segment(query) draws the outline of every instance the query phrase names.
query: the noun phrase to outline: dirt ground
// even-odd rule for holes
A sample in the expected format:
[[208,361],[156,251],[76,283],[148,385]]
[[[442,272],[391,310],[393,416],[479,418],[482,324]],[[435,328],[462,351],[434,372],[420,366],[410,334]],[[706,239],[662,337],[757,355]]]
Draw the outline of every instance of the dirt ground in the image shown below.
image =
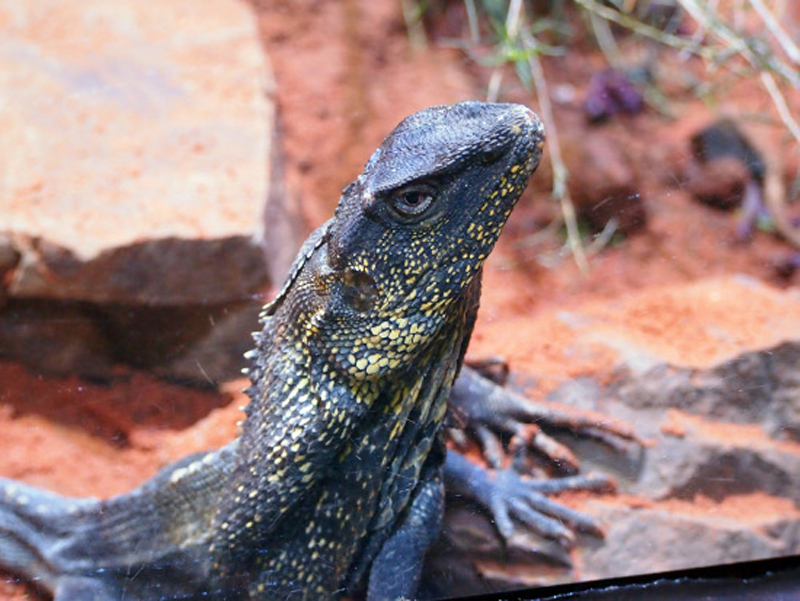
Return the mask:
[[[631,160],[648,213],[647,227],[592,254],[588,273],[581,273],[565,247],[561,231],[537,235],[560,211],[549,198],[552,170],[548,158],[518,206],[485,269],[481,314],[468,355],[472,358],[503,356],[514,372],[544,374],[527,393],[539,397],[568,377],[607,371],[614,359],[601,353],[566,363],[560,350],[569,345],[570,330],[557,322],[555,312],[593,303],[619,302],[619,313],[605,317],[644,333],[650,343],[678,356],[685,365],[706,366],[717,360],[719,350],[694,337],[714,308],[694,306],[671,291],[678,286],[716,276],[743,274],[780,288],[797,287],[800,275],[779,276],[774,266],[791,255],[791,246],[770,233],[757,232],[747,244],[735,240],[736,215],[696,203],[683,186],[683,170],[690,160],[687,137],[719,115],[738,116],[769,164],[782,158],[787,173],[797,169],[797,154],[789,153],[782,128],[752,117],[773,114],[768,99],[752,80],[731,85],[711,108],[669,78],[683,71],[709,78],[699,63],[662,50],[658,62],[660,81],[673,92],[669,118],[648,107],[638,115],[623,115],[597,127],[588,124],[582,112],[582,101],[590,76],[602,66],[602,56],[582,43],[565,58],[544,60],[549,86],[566,100],[554,106],[572,179],[592,178],[574,155],[587,132],[612,138]],[[254,0],[263,42],[276,77],[280,131],[291,197],[301,204],[309,229],[328,219],[343,187],[356,175],[384,135],[404,116],[429,105],[485,98],[489,72],[457,50],[437,42],[462,30],[458,13],[441,19],[425,50],[412,50],[397,2],[299,0],[291,3]],[[198,450],[222,444],[235,435],[244,381],[233,382],[220,393],[189,390],[142,373],[127,373],[111,387],[79,380],[41,377],[16,364],[0,364],[0,474],[68,494],[106,496],[130,490],[168,462]],[[534,95],[523,88],[509,71],[505,74],[500,98],[538,108]],[[764,312],[735,310],[744,348]],[[23,588],[0,581],[0,598],[25,599]],[[647,311],[627,311],[625,301],[634,293]],[[748,513],[752,506],[746,502],[726,506],[725,511]],[[717,308],[713,318],[725,321],[727,308]],[[800,93],[789,99],[800,114]],[[725,298],[726,303],[746,303],[748,298]],[[752,315],[753,325],[739,319],[743,313]],[[697,511],[710,501],[697,499]]]

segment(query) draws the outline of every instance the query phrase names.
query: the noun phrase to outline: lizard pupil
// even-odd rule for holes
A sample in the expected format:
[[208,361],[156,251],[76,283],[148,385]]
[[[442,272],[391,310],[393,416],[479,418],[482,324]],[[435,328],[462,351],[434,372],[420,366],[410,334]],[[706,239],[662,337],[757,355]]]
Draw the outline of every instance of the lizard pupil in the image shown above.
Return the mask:
[[422,203],[425,197],[422,193],[416,191],[412,192],[407,192],[404,196],[404,200],[409,206],[413,206],[415,207]]
[[427,211],[434,201],[434,195],[433,191],[429,186],[421,185],[414,185],[416,186],[403,189],[395,193],[392,197],[391,203],[395,211],[403,217],[410,218],[420,216]]

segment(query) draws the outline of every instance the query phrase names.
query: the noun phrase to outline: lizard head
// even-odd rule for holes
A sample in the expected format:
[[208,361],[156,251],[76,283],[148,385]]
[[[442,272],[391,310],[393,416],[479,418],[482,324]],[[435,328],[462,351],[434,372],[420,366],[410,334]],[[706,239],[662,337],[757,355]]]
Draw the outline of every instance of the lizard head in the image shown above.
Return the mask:
[[303,290],[304,303],[314,305],[310,326],[319,351],[352,377],[375,377],[405,365],[439,330],[452,311],[451,305],[461,296],[480,269],[540,159],[544,137],[540,121],[532,111],[520,105],[467,102],[454,105],[433,107],[409,116],[391,132],[369,160],[363,173],[344,190],[333,219],[325,226],[294,287]]
[[476,256],[490,252],[509,214],[539,161],[544,136],[540,121],[532,111],[520,105],[465,102],[459,104],[434,107],[419,112],[402,121],[373,154],[361,175],[344,190],[327,241],[329,264],[336,270],[348,269],[372,275],[392,286],[392,296],[384,299],[390,304],[398,299],[398,292],[416,290],[420,274],[438,272],[442,267],[441,262],[480,264],[482,259],[463,259],[464,251],[476,251]]

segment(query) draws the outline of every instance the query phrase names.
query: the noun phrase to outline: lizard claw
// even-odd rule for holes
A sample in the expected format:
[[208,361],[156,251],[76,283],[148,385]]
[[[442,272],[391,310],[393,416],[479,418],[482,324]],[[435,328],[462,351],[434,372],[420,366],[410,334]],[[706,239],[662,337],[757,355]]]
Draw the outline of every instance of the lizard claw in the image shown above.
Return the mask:
[[479,425],[474,428],[474,433],[480,444],[485,458],[487,462],[492,468],[497,469],[501,468],[505,459],[504,445],[498,436],[489,428],[485,426]]
[[514,468],[521,472],[529,471],[523,466],[536,455],[543,457],[555,472],[565,475],[576,474],[579,470],[579,461],[567,447],[544,432],[543,427],[570,430],[578,434],[599,440],[616,451],[624,452],[630,443],[645,445],[626,424],[609,419],[605,416],[584,411],[564,410],[539,404],[496,384],[468,367],[464,367],[452,389],[451,404],[468,435],[478,442],[489,465],[497,469],[503,466],[506,453],[512,456]]
[[[470,368],[463,368],[452,390],[451,399],[459,425],[451,429],[460,435],[453,438],[464,449],[469,439],[479,444],[489,468],[480,467],[453,451],[448,452],[445,467],[448,491],[458,492],[478,503],[490,514],[503,540],[509,544],[521,526],[526,530],[557,543],[564,549],[570,549],[576,544],[575,531],[602,537],[604,532],[592,517],[568,507],[547,496],[569,490],[614,491],[613,479],[596,475],[579,475],[580,463],[569,448],[545,432],[545,428],[565,429],[597,439],[618,451],[625,451],[630,443],[643,445],[630,428],[599,414],[554,408],[535,403],[494,383]],[[556,473],[564,477],[546,478],[547,471]],[[541,479],[527,477],[532,472],[543,475]],[[540,466],[543,458],[547,466]]]
[[594,519],[585,514],[567,507],[544,495],[569,490],[589,490],[606,492],[613,489],[613,485],[609,479],[601,476],[578,476],[542,481],[521,477],[512,469],[496,471],[493,478],[488,506],[500,533],[506,541],[510,540],[515,530],[512,517],[537,534],[556,541],[566,548],[573,548],[575,539],[572,529],[600,537],[605,535]]
[[512,458],[512,464],[517,472],[523,473],[527,471],[525,464],[529,451],[536,451],[545,456],[550,463],[554,466],[559,474],[570,475],[576,474],[579,470],[579,461],[567,446],[544,433],[537,424],[515,424],[515,431],[507,445],[508,451]]
[[450,492],[458,492],[478,503],[490,513],[501,536],[508,544],[517,530],[515,523],[521,523],[529,530],[546,538],[556,541],[565,548],[573,548],[575,541],[573,530],[603,537],[603,531],[592,517],[568,507],[545,496],[571,490],[588,490],[598,492],[609,492],[615,489],[612,480],[604,476],[592,475],[582,475],[544,480],[536,480],[520,475],[513,469],[494,470],[480,467],[456,452],[450,451],[447,455],[445,467],[446,486]]

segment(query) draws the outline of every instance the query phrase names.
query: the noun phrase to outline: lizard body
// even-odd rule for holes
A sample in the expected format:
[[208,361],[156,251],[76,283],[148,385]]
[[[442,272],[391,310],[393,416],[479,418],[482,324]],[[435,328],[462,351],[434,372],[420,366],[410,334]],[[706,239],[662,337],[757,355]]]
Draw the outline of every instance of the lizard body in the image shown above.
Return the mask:
[[425,551],[439,530],[442,510],[443,422],[450,390],[461,366],[478,307],[481,267],[540,158],[543,135],[538,117],[522,106],[468,102],[427,109],[404,120],[372,155],[363,172],[344,192],[333,218],[314,233],[302,248],[283,290],[262,313],[263,329],[256,337],[250,402],[240,438],[224,448],[170,465],[134,492],[105,501],[71,500],[7,480],[0,481],[0,566],[37,580],[61,599],[170,598],[324,598],[365,591],[371,600],[414,596]]

